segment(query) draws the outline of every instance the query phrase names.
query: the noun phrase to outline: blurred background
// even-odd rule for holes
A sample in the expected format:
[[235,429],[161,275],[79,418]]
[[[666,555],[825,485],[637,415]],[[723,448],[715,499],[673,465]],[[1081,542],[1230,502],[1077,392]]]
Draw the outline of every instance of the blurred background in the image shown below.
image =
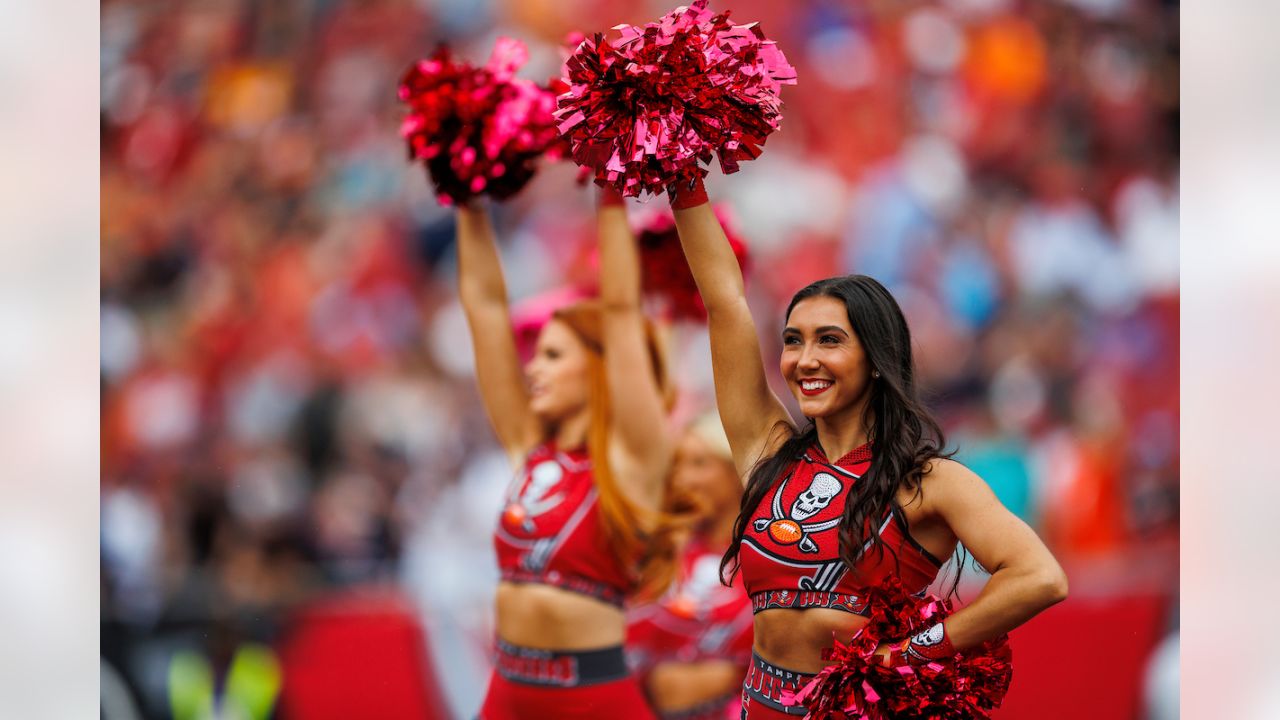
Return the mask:
[[[103,1],[101,12],[101,640],[104,718],[326,718],[471,717],[485,689],[495,569],[489,537],[510,472],[483,415],[471,371],[470,341],[455,298],[452,212],[437,205],[421,169],[407,163],[395,90],[402,70],[446,40],[465,58],[482,63],[499,34],[524,39],[533,57],[521,75],[540,81],[557,74],[565,34],[657,19],[668,1],[464,0]],[[1045,539],[1069,573],[1072,596],[1013,634],[1017,672],[1001,718],[1176,718],[1178,698],[1179,184],[1178,5],[1155,0],[735,1],[712,2],[739,22],[758,20],[799,71],[799,85],[783,89],[784,121],[759,159],[708,183],[712,198],[730,204],[757,268],[747,283],[769,359],[789,296],[811,280],[852,271],[874,275],[895,291],[915,334],[922,384],[960,454]],[[514,301],[593,283],[592,196],[564,163],[546,168],[516,199],[495,210]],[[668,329],[681,394],[676,418],[710,407],[711,379],[705,329],[684,323]],[[968,567],[961,598],[976,595],[982,573]]]

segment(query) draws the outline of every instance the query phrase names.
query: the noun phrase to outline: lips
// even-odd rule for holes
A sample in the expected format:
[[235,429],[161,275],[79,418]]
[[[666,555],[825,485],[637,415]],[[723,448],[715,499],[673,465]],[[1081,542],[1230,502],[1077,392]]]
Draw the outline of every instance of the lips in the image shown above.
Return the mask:
[[821,394],[834,385],[833,381],[822,379],[801,379],[799,383],[801,391],[805,396],[815,396]]

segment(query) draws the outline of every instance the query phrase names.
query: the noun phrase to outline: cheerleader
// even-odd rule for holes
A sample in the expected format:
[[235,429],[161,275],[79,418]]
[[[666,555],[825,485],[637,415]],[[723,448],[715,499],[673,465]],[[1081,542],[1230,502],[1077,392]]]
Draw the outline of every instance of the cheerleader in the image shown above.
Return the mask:
[[665,428],[664,364],[652,331],[641,314],[637,256],[620,196],[604,197],[598,212],[602,288],[600,300],[580,302],[557,311],[538,336],[534,356],[521,372],[498,253],[487,213],[473,205],[458,209],[459,292],[471,332],[479,392],[497,438],[518,471],[494,532],[501,577],[496,596],[496,663],[479,717],[483,720],[538,718],[651,719],[638,683],[628,673],[623,653],[625,630],[624,601],[634,594],[663,588],[671,571],[671,560],[664,561],[662,533],[650,523],[659,509],[674,447]]
[[667,594],[658,602],[637,607],[629,615],[627,651],[652,706],[663,720],[723,720],[737,705],[744,673],[751,656],[752,610],[741,584],[724,585],[721,581],[720,561],[732,538],[742,488],[723,429],[714,414],[706,414],[689,424],[678,446],[663,508],[668,516],[680,518],[687,529],[678,540],[681,559],[676,579]]
[[679,236],[708,312],[717,403],[737,469],[746,482],[732,543],[724,558],[726,571],[739,574],[754,608],[754,654],[743,689],[743,718],[755,719],[806,715],[794,695],[825,667],[822,654],[835,638],[849,638],[867,624],[868,605],[862,590],[894,578],[910,593],[924,593],[960,542],[991,575],[984,588],[968,606],[912,637],[886,638],[874,656],[886,663],[918,665],[946,662],[1005,633],[1067,596],[1067,581],[1062,569],[1033,531],[1002,506],[982,479],[948,456],[942,431],[918,398],[910,333],[898,304],[881,283],[856,274],[817,281],[796,293],[786,311],[779,368],[806,421],[798,426],[767,384],[756,329],[745,298],[741,272],[700,183],[672,194]]

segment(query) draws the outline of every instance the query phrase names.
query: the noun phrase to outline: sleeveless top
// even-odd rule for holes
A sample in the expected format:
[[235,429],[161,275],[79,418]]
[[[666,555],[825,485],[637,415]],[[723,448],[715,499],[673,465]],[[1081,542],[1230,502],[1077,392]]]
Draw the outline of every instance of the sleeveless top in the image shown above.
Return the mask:
[[882,558],[867,541],[857,565],[860,574],[855,575],[840,557],[838,530],[850,490],[872,463],[870,445],[863,445],[833,463],[828,460],[816,443],[797,458],[752,514],[740,546],[740,573],[755,612],[776,608],[798,609],[824,607],[866,615],[867,603],[857,592],[896,573],[909,593],[925,592],[943,564],[905,532],[905,519],[892,509],[876,522],[875,530],[885,543]]
[[664,662],[694,662],[706,659],[726,659],[746,665],[750,658],[753,637],[752,614],[749,600],[738,577],[730,588],[720,582],[720,564],[723,548],[711,548],[700,538],[694,538],[682,553],[678,575],[665,595],[655,603],[634,607],[628,614],[627,650],[629,666],[642,675]]
[[606,537],[600,516],[590,460],[585,449],[559,450],[550,441],[532,449],[508,492],[505,506],[498,520],[494,541],[502,581],[546,584],[589,596],[619,607],[635,588],[635,579],[617,560]]

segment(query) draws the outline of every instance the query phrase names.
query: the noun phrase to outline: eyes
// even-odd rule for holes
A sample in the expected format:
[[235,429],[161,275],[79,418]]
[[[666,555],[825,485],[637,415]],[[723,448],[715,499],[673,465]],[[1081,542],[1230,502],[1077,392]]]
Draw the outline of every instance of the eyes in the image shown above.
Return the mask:
[[[818,344],[823,345],[838,345],[841,341],[841,337],[830,334],[825,334],[818,337]],[[803,343],[799,335],[786,335],[783,340],[784,346],[798,346]]]

